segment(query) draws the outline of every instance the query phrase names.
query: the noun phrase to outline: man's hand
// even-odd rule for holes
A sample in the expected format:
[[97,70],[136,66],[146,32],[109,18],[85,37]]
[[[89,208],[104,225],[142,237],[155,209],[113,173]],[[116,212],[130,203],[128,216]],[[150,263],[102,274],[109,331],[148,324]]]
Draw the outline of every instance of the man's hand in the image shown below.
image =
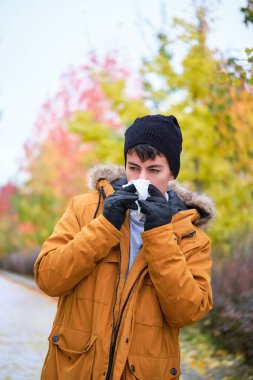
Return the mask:
[[128,186],[116,191],[105,199],[104,204],[103,214],[105,218],[119,230],[124,222],[125,221],[126,213],[127,209],[137,210],[139,208],[135,202],[139,197],[136,193],[135,195],[136,190],[135,186],[132,184]]
[[148,188],[148,191],[150,195],[145,201],[141,200],[138,201],[141,207],[141,211],[146,215],[146,221],[144,225],[145,230],[147,230],[170,223],[173,215],[179,212],[187,209],[187,207],[174,190],[169,190],[168,194],[169,200],[167,201],[163,194],[153,185],[151,183]]
[[172,214],[173,215],[181,211],[186,210],[188,209],[182,200],[177,194],[174,190],[169,190],[168,193],[168,198],[169,196],[168,202],[169,202]]
[[141,200],[138,201],[141,207],[141,211],[146,215],[146,220],[144,225],[144,229],[147,230],[164,225],[170,223],[172,218],[172,214],[170,206],[164,195],[153,185],[151,183],[148,188],[148,191],[150,195],[145,201]]

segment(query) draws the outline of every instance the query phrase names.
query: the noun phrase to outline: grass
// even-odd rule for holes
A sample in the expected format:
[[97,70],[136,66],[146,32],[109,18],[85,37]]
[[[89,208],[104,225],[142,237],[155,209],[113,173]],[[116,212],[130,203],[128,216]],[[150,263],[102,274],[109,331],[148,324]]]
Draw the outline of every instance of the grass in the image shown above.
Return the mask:
[[194,324],[181,330],[180,337],[182,361],[187,365],[193,369],[206,380],[253,380],[253,368],[244,363],[242,355],[233,355],[221,348],[217,348],[212,337],[206,333],[201,332],[198,324]]

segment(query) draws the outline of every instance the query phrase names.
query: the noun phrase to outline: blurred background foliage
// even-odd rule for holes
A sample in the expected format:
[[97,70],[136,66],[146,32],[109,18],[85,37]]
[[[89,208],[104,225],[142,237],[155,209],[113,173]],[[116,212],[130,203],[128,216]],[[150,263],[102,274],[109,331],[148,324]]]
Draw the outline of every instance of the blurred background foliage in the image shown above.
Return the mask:
[[[70,69],[62,76],[61,87],[57,93],[43,104],[34,128],[34,134],[26,144],[25,153],[19,169],[26,175],[21,184],[8,183],[0,188],[0,254],[2,267],[21,271],[17,257],[28,258],[28,272],[32,270],[31,257],[35,258],[41,244],[51,234],[54,224],[63,212],[71,197],[88,190],[85,179],[87,171],[92,164],[113,162],[123,164],[123,145],[124,131],[136,117],[151,113],[173,114],[178,118],[184,138],[181,170],[178,181],[195,191],[207,193],[214,201],[217,208],[217,219],[208,232],[213,242],[214,275],[213,280],[215,308],[201,323],[202,330],[210,333],[216,344],[239,356],[241,361],[250,365],[239,378],[252,379],[253,295],[252,273],[253,251],[252,231],[253,223],[253,101],[253,79],[252,75],[253,57],[253,47],[246,49],[245,59],[223,56],[222,52],[208,48],[209,16],[205,7],[196,7],[195,19],[190,23],[182,19],[174,19],[174,27],[177,32],[176,39],[171,39],[165,25],[156,33],[157,49],[153,57],[144,58],[140,73],[132,72],[125,61],[123,65],[118,58],[117,52],[108,54],[102,61],[98,59],[95,52],[91,53],[84,65]],[[248,29],[252,26],[252,0],[241,9]],[[178,42],[183,45],[185,53],[179,64],[173,59]],[[26,271],[24,264],[21,270]]]

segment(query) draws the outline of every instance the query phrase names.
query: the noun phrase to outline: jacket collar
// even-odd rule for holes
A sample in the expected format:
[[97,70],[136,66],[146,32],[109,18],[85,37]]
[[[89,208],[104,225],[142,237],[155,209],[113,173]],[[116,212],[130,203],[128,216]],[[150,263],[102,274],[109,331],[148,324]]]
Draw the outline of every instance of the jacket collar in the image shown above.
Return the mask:
[[[196,209],[199,213],[200,217],[193,223],[199,227],[204,228],[209,227],[215,216],[215,207],[214,203],[211,198],[203,194],[196,192],[194,192],[180,185],[175,180],[168,183],[168,190],[175,191],[184,203],[187,209]],[[98,165],[89,170],[88,175],[88,185],[91,189],[95,189],[99,190],[101,185],[106,186],[106,188],[109,193],[113,191],[113,190],[122,186],[122,184],[126,183],[125,172],[125,167],[112,164],[107,165]]]

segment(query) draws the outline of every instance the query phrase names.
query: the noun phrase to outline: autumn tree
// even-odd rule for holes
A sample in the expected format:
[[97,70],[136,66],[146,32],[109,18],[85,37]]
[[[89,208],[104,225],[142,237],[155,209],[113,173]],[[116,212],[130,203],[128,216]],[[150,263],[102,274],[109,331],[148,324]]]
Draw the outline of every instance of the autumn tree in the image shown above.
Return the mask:
[[239,85],[235,82],[235,78],[231,79],[228,69],[228,61],[220,57],[207,46],[208,26],[206,11],[201,7],[196,10],[196,23],[189,22],[179,19],[174,19],[174,27],[178,31],[177,37],[185,46],[186,53],[181,62],[180,70],[175,68],[173,62],[173,42],[166,33],[158,33],[158,45],[157,54],[145,62],[142,72],[146,89],[146,95],[153,104],[156,112],[171,113],[179,116],[184,137],[181,173],[178,180],[194,185],[194,190],[207,192],[215,201],[217,205],[218,217],[211,232],[214,243],[223,243],[223,248],[229,250],[232,235],[248,232],[253,223],[252,214],[252,178],[251,174],[252,162],[252,152],[248,142],[252,135],[252,95],[251,88],[243,85],[243,91],[238,91]]
[[112,55],[107,56],[104,61],[100,61],[93,55],[89,63],[72,73],[71,83],[75,83],[77,78],[81,78],[80,88],[83,88],[82,98],[86,99],[83,103],[79,111],[75,113],[68,126],[70,131],[79,135],[83,142],[92,144],[92,148],[89,155],[86,156],[86,164],[88,165],[99,162],[105,163],[106,162],[123,163],[123,139],[125,130],[137,116],[141,116],[149,112],[144,100],[143,95],[142,83],[136,75],[117,61]]
[[22,166],[23,173],[26,173],[27,179],[20,187],[14,200],[20,223],[25,223],[30,226],[29,232],[23,231],[26,236],[26,247],[29,248],[42,244],[52,231],[54,225],[59,217],[63,212],[72,196],[82,193],[87,189],[85,178],[86,173],[83,161],[88,148],[79,142],[78,137],[70,134],[63,128],[59,126],[51,130],[41,143],[36,147],[33,142],[27,142],[25,148],[25,157]]
[[0,187],[0,257],[5,255],[7,253],[15,250],[19,247],[19,243],[21,236],[22,231],[27,227],[18,223],[18,216],[16,212],[15,208],[13,204],[13,198],[17,192],[17,187],[9,182],[4,185]]
[[[141,87],[138,91],[139,82],[131,76],[130,72],[121,65],[110,55],[100,62],[95,55],[91,54],[85,65],[68,69],[62,77],[59,91],[42,105],[37,118],[34,129],[34,134],[25,145],[25,153],[21,168],[22,172],[26,179],[19,188],[14,198],[14,205],[17,212],[19,225],[25,226],[20,246],[28,248],[41,244],[51,232],[55,223],[64,210],[71,197],[87,190],[86,177],[87,167],[98,162],[122,162],[123,158],[122,150],[123,136],[126,124],[140,113],[148,112],[141,97]],[[133,85],[132,81],[135,85],[133,93]]]
[[251,0],[247,0],[247,1],[246,5],[240,8],[241,11],[244,15],[244,22],[247,26],[248,25],[253,23],[253,1]]
[[[214,243],[223,242],[223,246],[228,250],[235,230],[237,234],[247,234],[252,225],[252,149],[248,143],[252,136],[252,91],[250,74],[242,72],[236,61],[225,59],[208,47],[207,40],[209,30],[205,8],[196,8],[196,21],[188,22],[181,19],[175,19],[173,29],[178,32],[174,42],[166,31],[158,34],[157,54],[144,61],[140,76],[135,74],[119,62],[112,53],[103,60],[98,60],[95,54],[91,54],[86,64],[79,67],[70,68],[62,77],[59,91],[44,103],[38,116],[34,131],[34,137],[26,143],[25,156],[22,166],[27,178],[14,197],[20,223],[27,223],[26,244],[40,244],[51,231],[56,220],[64,209],[71,196],[86,190],[84,179],[88,166],[98,162],[123,163],[123,138],[125,130],[136,117],[151,113],[175,114],[179,118],[184,138],[181,170],[179,180],[194,190],[207,192],[217,203],[218,219],[211,231]],[[176,67],[173,58],[173,48],[179,40],[185,46],[180,68]]]

